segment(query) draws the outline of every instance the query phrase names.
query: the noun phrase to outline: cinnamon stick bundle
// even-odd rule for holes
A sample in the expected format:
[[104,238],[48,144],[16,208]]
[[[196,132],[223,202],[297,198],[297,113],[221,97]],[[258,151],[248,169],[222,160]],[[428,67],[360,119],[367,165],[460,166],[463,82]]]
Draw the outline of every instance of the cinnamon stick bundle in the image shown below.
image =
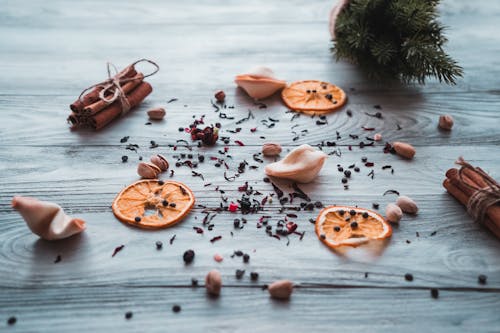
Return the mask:
[[480,168],[474,167],[460,158],[457,163],[463,166],[459,169],[453,168],[446,171],[446,178],[443,183],[444,188],[463,205],[467,207],[468,212],[479,222],[485,226],[500,239],[500,185]]
[[[111,64],[108,63],[108,70],[109,78],[101,83],[96,84],[85,90],[77,100],[70,105],[71,113],[68,117],[68,122],[72,124],[72,128],[89,127],[97,130],[101,129],[120,116],[137,106],[152,92],[152,88],[150,84],[143,81],[145,77],[153,75],[159,70],[159,66],[151,60],[141,59],[128,66],[114,76],[111,76],[110,69]],[[135,65],[141,62],[148,62],[155,66],[155,70],[149,74],[145,75],[136,71]]]

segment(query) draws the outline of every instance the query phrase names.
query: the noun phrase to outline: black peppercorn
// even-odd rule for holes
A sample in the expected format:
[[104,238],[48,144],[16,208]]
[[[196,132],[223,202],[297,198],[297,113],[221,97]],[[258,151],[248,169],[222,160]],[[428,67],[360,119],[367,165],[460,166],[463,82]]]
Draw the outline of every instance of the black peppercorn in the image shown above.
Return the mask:
[[409,273],[406,273],[405,276],[405,280],[408,281],[413,281],[413,275]]
[[237,279],[241,279],[243,276],[245,272],[245,270],[243,270],[237,269],[235,273],[235,275]]
[[195,252],[193,250],[189,249],[190,250],[185,251],[183,255],[183,259],[186,264],[190,264],[194,259],[195,255]]
[[174,313],[177,313],[181,311],[181,306],[179,305],[173,305],[172,310]]
[[372,207],[375,209],[379,209],[379,204],[377,203],[372,203]]
[[126,163],[128,160],[128,156],[124,155],[121,157],[123,163]]
[[9,325],[13,325],[17,322],[17,318],[14,316],[12,316],[8,318],[7,323]]
[[354,170],[355,172],[359,172],[360,171],[359,167],[355,167]]
[[193,287],[197,287],[198,285],[198,280],[196,278],[192,278],[191,280],[191,284]]
[[342,229],[338,226],[335,226],[334,229],[335,232],[338,232]]
[[179,132],[183,132],[184,130],[184,128],[183,127],[179,127],[178,130]]
[[163,206],[168,206],[168,204],[169,204],[167,200],[163,200],[162,203]]
[[256,272],[251,272],[250,275],[251,280],[253,281],[257,281],[259,277],[259,274]]
[[160,241],[156,241],[156,247],[158,250],[162,249],[163,243]]
[[341,181],[344,185],[345,184],[348,182],[348,179],[345,177],[343,177]]
[[367,162],[368,158],[367,160],[367,157],[362,157],[361,160],[363,163]]
[[366,212],[363,212],[362,216],[364,217],[362,218],[368,218],[369,216],[370,215]]
[[323,233],[322,235],[321,233],[320,238],[324,240],[325,238],[326,240],[326,237]]
[[205,159],[204,155],[199,155],[198,157],[198,161],[201,163],[203,163]]
[[351,174],[351,171],[350,170],[346,170],[345,169],[344,174],[346,177],[350,178]]
[[164,185],[164,181],[163,180],[159,180],[158,183],[160,186]]
[[482,285],[486,284],[487,282],[487,276],[483,274],[480,274],[478,277],[478,283]]
[[172,208],[175,208],[176,206],[176,204],[175,203],[171,203],[168,205]]
[[356,229],[358,227],[358,223],[356,221],[352,221],[350,225],[352,229]]
[[248,254],[244,254],[243,257],[243,261],[244,263],[248,263],[250,259],[250,256]]
[[140,222],[141,221],[141,217],[137,216],[136,216],[134,220],[136,221],[134,222]]
[[337,212],[341,215],[344,215],[345,213],[345,211],[341,209],[342,210],[340,210]]
[[431,296],[432,298],[437,299],[439,296],[439,290],[436,288],[431,288],[430,290]]
[[354,210],[350,210],[349,214],[352,216],[356,215],[356,211]]
[[125,313],[125,318],[127,319],[131,319],[133,315],[134,314],[130,311],[129,311]]

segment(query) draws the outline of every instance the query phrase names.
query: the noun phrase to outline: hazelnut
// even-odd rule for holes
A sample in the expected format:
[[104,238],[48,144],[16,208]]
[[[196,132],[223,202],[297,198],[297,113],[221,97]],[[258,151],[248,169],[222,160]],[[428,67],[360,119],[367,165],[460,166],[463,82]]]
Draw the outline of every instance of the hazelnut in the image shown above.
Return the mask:
[[213,296],[219,296],[221,290],[222,284],[222,282],[221,275],[219,271],[214,269],[209,272],[206,276],[205,281],[205,287],[207,291],[207,293]]
[[148,115],[151,120],[162,120],[164,117],[166,113],[165,109],[163,108],[156,108],[148,111],[147,112]]
[[148,179],[156,179],[161,172],[161,169],[155,165],[151,163],[142,162],[138,164],[137,172],[140,177]]
[[277,143],[264,143],[262,147],[262,152],[264,156],[272,157],[275,156],[279,155],[281,153],[282,149],[281,145]]
[[169,166],[169,164],[165,157],[159,154],[151,156],[150,160],[152,164],[156,165],[157,167],[161,169],[161,171],[165,171],[168,170]]
[[289,280],[279,280],[274,282],[268,286],[268,290],[272,298],[284,300],[288,299],[291,295],[293,290],[293,283]]
[[216,97],[217,102],[222,103],[224,102],[226,96],[224,92],[225,91],[220,90],[218,91],[214,94],[215,99]]
[[385,214],[386,218],[389,222],[398,223],[399,223],[400,220],[403,214],[403,213],[400,207],[395,204],[391,203],[389,203],[386,207]]
[[407,143],[401,142],[394,142],[392,145],[397,154],[403,157],[408,159],[412,159],[414,156],[416,152],[415,148],[411,145]]
[[439,128],[440,128],[447,131],[451,130],[454,124],[454,121],[451,115],[441,115],[439,118],[439,125],[438,123]]
[[414,200],[406,196],[399,196],[396,202],[396,205],[400,207],[403,212],[410,214],[415,214],[419,211],[417,205]]

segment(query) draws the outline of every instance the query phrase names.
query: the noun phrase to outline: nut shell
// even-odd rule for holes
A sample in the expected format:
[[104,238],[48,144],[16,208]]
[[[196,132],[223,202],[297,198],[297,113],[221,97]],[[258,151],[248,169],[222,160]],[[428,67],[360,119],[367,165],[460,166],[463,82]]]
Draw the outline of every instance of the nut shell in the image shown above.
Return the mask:
[[276,143],[264,143],[262,147],[262,153],[264,156],[271,157],[277,156],[282,152],[282,148],[280,144]]
[[138,164],[137,171],[138,175],[146,179],[156,179],[161,172],[161,169],[152,163],[142,162]]
[[155,165],[163,171],[164,171],[168,170],[169,166],[169,164],[166,158],[163,156],[159,154],[155,155],[152,155],[150,159],[151,163]]
[[439,128],[443,129],[448,131],[451,130],[454,124],[454,121],[452,116],[450,115],[441,115],[439,118],[439,125],[438,123]]
[[166,113],[165,109],[163,108],[156,108],[148,111],[147,112],[148,115],[151,120],[161,120],[165,117]]
[[209,272],[206,276],[205,281],[205,287],[207,291],[207,293],[213,296],[219,296],[220,294],[221,289],[222,285],[222,280],[221,275],[219,271],[214,269]]
[[399,222],[402,217],[403,213],[400,207],[395,204],[391,203],[389,203],[386,207],[385,213],[386,219],[390,222],[395,223],[399,223]]
[[407,159],[412,159],[414,156],[416,152],[415,148],[411,145],[407,143],[401,142],[393,142],[392,146],[398,155],[399,155]]
[[268,290],[272,298],[284,300],[289,299],[292,293],[293,289],[293,282],[289,280],[279,280],[274,282],[268,286]]
[[410,198],[406,196],[399,196],[396,202],[396,205],[400,207],[403,212],[409,214],[417,214],[418,210],[417,203],[416,205],[415,201]]

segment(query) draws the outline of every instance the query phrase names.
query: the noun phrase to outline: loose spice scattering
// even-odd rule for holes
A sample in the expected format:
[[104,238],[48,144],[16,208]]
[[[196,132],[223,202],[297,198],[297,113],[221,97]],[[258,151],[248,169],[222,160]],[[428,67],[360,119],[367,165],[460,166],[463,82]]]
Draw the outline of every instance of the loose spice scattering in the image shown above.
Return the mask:
[[115,248],[113,253],[112,256],[113,257],[124,248],[124,245],[121,245]]

